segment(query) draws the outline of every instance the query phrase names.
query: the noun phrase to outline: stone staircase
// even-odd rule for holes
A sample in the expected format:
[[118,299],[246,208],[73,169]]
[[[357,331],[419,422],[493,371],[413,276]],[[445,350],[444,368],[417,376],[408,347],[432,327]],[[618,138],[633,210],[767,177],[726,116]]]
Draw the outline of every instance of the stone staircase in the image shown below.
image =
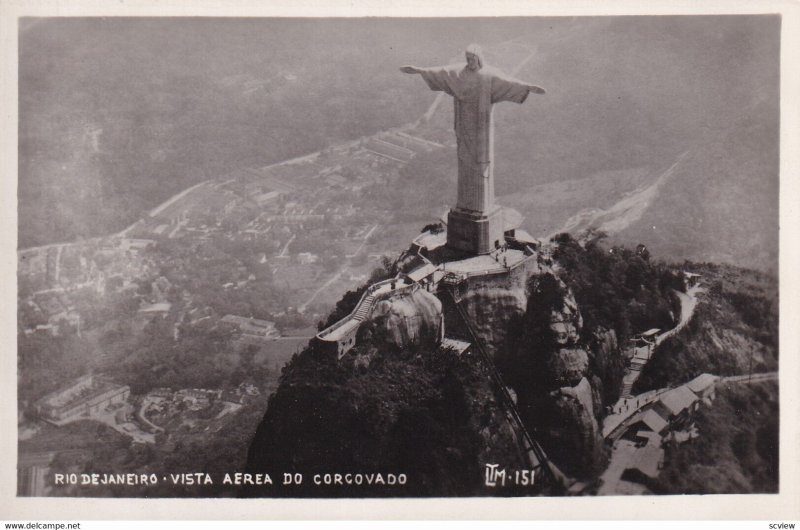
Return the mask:
[[366,297],[363,300],[356,311],[353,317],[354,320],[361,322],[368,316],[372,308],[372,306],[375,300],[375,296],[371,294]]
[[[621,397],[626,398],[632,398],[631,390],[634,383],[638,376],[638,372],[642,370],[647,361],[643,359],[634,357],[630,362],[623,379],[623,385]],[[631,376],[632,373],[637,373],[635,376]]]
[[647,360],[640,359],[634,358],[630,363],[628,368],[632,371],[641,371],[646,363],[647,363]]
[[623,387],[621,395],[621,397],[626,398],[631,398],[632,396],[631,392],[633,383],[632,381],[628,381],[623,383]]

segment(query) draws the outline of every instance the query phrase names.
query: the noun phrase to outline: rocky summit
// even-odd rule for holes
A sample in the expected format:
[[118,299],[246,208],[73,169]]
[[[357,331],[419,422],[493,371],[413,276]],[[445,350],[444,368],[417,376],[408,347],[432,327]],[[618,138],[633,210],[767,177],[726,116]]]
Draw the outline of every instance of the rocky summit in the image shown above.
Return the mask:
[[[515,267],[454,277],[465,260],[445,259],[412,245],[383,276],[388,277],[345,296],[350,307],[339,308],[340,319],[322,330],[315,341],[288,364],[249,450],[248,472],[273,474],[281,470],[310,477],[337,469],[404,473],[406,483],[359,489],[356,484],[300,484],[280,491],[287,496],[406,496],[494,495],[498,492],[483,479],[487,464],[522,470],[543,462],[549,470],[533,488],[516,484],[502,492],[509,495],[556,494],[580,480],[591,479],[606,466],[608,453],[600,425],[610,406],[618,399],[627,362],[621,345],[646,328],[675,326],[681,309],[675,289],[685,289],[680,272],[625,248],[605,249],[601,238],[580,241],[565,235],[527,246],[530,252]],[[330,333],[354,327],[345,352],[331,348]],[[257,487],[247,487],[243,494],[255,497],[266,493]],[[526,449],[524,440],[532,439],[538,451]],[[516,243],[510,237],[508,253]]]

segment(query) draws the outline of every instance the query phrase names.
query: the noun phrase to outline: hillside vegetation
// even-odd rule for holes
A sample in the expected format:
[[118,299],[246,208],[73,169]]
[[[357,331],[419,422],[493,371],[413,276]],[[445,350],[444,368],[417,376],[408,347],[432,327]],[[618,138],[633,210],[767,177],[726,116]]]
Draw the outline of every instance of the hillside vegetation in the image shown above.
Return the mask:
[[687,443],[668,446],[663,470],[654,486],[658,492],[673,494],[726,493],[778,493],[779,475],[779,414],[778,387],[776,381],[752,384],[730,384],[720,389],[712,407],[701,408],[696,421],[700,437]]
[[703,285],[708,291],[699,294],[699,301],[692,319],[685,328],[658,346],[633,387],[634,393],[681,384],[703,373],[710,373],[721,376],[774,371],[778,369],[778,283],[771,275],[734,267],[709,264],[686,264],[687,269],[701,273]]
[[[251,443],[248,460],[248,471],[258,473],[305,473],[309,479],[305,485],[268,491],[267,496],[472,496],[489,493],[483,486],[483,463],[490,462],[518,466],[522,464],[513,438],[487,380],[487,373],[473,357],[459,357],[452,352],[424,347],[399,350],[363,339],[342,361],[317,353],[311,347],[296,356],[285,369],[279,389],[270,399],[268,409]],[[348,472],[405,474],[408,479],[404,486],[315,486],[309,482],[312,473]],[[250,497],[266,495],[256,487],[243,492]]]

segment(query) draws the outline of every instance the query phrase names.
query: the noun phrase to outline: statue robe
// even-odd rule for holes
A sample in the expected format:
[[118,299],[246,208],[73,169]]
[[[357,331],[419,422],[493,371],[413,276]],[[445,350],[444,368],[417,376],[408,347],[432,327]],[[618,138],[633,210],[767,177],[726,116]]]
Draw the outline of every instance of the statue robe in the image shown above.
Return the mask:
[[454,98],[454,127],[457,140],[458,166],[458,193],[457,208],[479,215],[484,215],[494,209],[494,186],[493,167],[494,135],[492,119],[493,104],[504,101],[523,103],[529,92],[528,84],[510,77],[488,66],[475,70],[459,65],[419,69],[420,73],[431,90],[444,92]]

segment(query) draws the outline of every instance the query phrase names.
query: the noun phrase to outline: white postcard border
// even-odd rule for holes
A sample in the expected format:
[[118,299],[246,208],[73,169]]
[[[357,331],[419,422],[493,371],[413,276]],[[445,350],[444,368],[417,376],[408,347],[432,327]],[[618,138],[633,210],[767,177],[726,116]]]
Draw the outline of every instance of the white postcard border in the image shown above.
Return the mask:
[[[0,243],[2,250],[2,293],[5,303],[0,306],[0,343],[2,347],[2,391],[0,450],[0,519],[106,519],[450,519],[800,519],[800,361],[800,322],[797,230],[800,213],[798,177],[800,145],[800,108],[798,104],[800,67],[797,51],[800,47],[800,3],[785,1],[567,1],[563,0],[475,2],[404,0],[383,5],[377,0],[296,1],[128,0],[111,1],[89,0],[0,0],[0,88],[3,126],[0,160],[2,175]],[[720,495],[590,498],[438,499],[390,500],[160,499],[16,498],[16,275],[17,111],[17,17],[26,16],[425,16],[543,16],[691,14],[758,14],[779,12],[782,16],[781,62],[780,307],[780,410],[780,495]]]

